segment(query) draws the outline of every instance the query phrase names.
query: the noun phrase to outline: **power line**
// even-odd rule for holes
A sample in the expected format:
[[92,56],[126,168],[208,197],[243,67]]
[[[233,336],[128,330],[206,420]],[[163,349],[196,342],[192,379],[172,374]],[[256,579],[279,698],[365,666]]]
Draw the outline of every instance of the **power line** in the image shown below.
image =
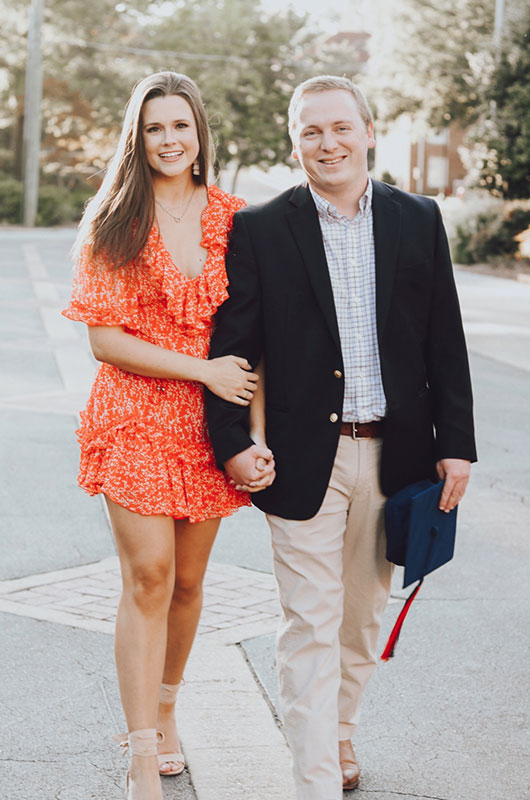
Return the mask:
[[[129,55],[152,56],[163,58],[185,59],[218,62],[231,62],[240,64],[255,63],[278,65],[284,67],[312,68],[319,56],[304,56],[298,61],[285,61],[281,58],[273,59],[257,58],[228,54],[196,53],[182,52],[133,47],[125,45],[118,46],[99,42],[89,41],[77,38],[61,38],[59,43],[75,47],[98,50],[116,54],[118,56],[122,54]],[[462,75],[462,68],[451,69],[444,68],[437,73],[441,76],[450,75]],[[348,70],[357,65],[357,61],[353,61],[342,65],[334,61],[335,68]],[[411,70],[394,65],[391,73],[409,75]],[[326,60],[326,54],[322,54],[320,57]],[[343,55],[341,52],[336,55]]]
[[133,47],[124,45],[117,47],[114,45],[97,42],[90,42],[82,39],[72,38],[61,38],[60,42],[71,46],[104,51],[118,54],[143,55],[141,56],[150,55],[158,57],[165,57],[206,61],[244,63],[251,62],[256,63],[269,64],[280,63],[285,66],[296,66],[303,65],[305,61],[285,61],[277,59],[256,58],[250,57],[227,54],[197,53],[181,52]]

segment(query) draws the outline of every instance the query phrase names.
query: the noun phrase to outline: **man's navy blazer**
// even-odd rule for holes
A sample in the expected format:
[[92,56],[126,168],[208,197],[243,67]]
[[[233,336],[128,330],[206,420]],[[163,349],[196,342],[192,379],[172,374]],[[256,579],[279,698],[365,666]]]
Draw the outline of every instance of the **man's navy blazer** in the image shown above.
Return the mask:
[[[344,369],[331,284],[316,207],[307,185],[300,185],[261,205],[251,206],[236,213],[227,256],[230,297],[216,313],[210,358],[231,354],[245,357],[255,367],[263,356],[265,367],[267,443],[275,455],[277,476],[271,487],[252,495],[253,502],[264,511],[289,519],[308,519],[318,512],[327,488],[338,443],[344,388]],[[376,273],[376,316],[382,378],[388,407],[381,459],[381,489],[386,496],[417,480],[435,477],[435,463],[440,458],[476,459],[473,426],[471,385],[467,354],[449,250],[439,208],[433,199],[410,194],[373,180],[373,209]],[[248,408],[224,401],[207,390],[206,407],[211,438],[218,465],[252,444],[248,431]]]

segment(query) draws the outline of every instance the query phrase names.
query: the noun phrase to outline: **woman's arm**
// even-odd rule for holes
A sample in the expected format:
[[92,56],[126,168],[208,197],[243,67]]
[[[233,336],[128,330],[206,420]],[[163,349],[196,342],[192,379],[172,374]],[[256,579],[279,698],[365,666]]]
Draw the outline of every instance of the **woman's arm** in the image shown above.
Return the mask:
[[[254,443],[268,449],[266,442],[265,395],[265,372],[263,359],[261,359],[255,371],[259,378],[256,389],[251,401],[249,413],[249,421],[250,425],[249,434]],[[276,477],[274,457],[271,453],[271,458],[260,457],[256,459],[256,468],[261,474],[259,478],[248,484],[236,484],[236,488],[253,493],[261,491],[271,485]]]
[[249,410],[250,436],[255,443],[266,447],[265,395],[265,372],[263,359],[261,359],[255,371],[259,378],[256,390],[253,395]]
[[215,394],[227,401],[241,405],[248,406],[256,388],[258,377],[251,369],[246,359],[230,355],[210,360],[197,358],[157,346],[125,332],[121,326],[101,326],[87,326],[91,349],[96,360],[110,364],[128,372],[147,377],[195,381],[205,384]]

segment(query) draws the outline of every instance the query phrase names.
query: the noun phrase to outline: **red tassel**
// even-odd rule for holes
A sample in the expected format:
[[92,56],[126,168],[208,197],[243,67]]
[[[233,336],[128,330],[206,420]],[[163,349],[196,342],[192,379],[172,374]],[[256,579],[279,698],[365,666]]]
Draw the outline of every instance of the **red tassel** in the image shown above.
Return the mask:
[[411,606],[423,582],[423,577],[407,599],[390,634],[388,641],[381,656],[381,660],[386,662],[387,661],[394,656],[394,652],[404,621]]

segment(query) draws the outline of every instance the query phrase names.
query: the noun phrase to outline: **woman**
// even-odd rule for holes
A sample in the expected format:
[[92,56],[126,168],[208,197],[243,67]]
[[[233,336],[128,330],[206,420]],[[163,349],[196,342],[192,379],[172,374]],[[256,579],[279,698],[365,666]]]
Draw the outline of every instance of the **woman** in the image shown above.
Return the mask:
[[[124,735],[132,758],[127,782],[129,800],[162,800],[160,775],[177,775],[185,768],[172,712],[201,611],[203,577],[220,519],[249,503],[248,494],[235,488],[215,465],[203,417],[203,385],[226,400],[248,406],[258,381],[245,359],[232,356],[207,361],[213,313],[227,297],[224,255],[233,213],[245,203],[207,184],[212,150],[206,115],[196,84],[184,75],[163,71],[138,82],[130,98],[117,151],[103,184],[84,215],[76,245],[77,261],[71,301],[64,315],[87,324],[92,351],[101,365],[78,432],[81,449],[80,485],[90,494],[103,493],[108,507],[123,576],[123,591],[118,610],[115,648],[120,691],[129,733]],[[270,483],[273,465],[270,460],[256,489]]]

